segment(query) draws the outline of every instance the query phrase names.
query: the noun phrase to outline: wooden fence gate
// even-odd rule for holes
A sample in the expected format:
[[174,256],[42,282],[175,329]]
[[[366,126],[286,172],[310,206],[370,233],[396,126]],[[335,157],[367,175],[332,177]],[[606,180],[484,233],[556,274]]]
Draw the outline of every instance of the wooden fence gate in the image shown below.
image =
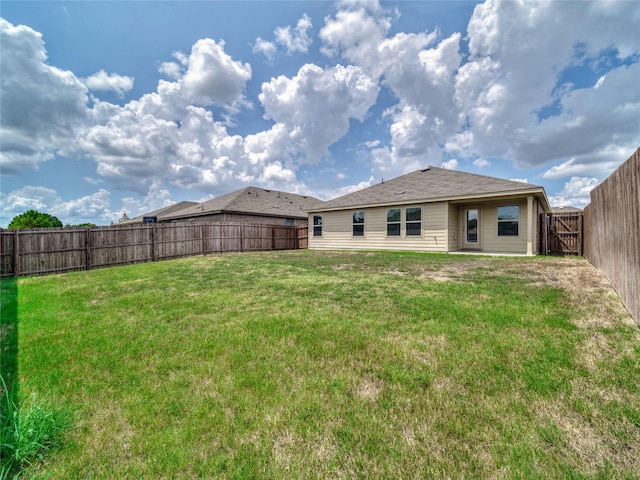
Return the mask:
[[541,223],[542,227],[540,230],[543,237],[541,240],[542,248],[547,254],[558,255],[583,255],[583,212],[572,212],[570,213],[546,213],[541,214]]

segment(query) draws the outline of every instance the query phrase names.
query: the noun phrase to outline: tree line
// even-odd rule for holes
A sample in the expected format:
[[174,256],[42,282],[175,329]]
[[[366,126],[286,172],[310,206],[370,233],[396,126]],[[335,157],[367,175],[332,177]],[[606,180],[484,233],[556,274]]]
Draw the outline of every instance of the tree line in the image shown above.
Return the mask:
[[[8,225],[8,229],[48,228],[63,227],[62,222],[55,216],[32,209],[14,217]],[[93,227],[96,225],[88,222],[83,224],[75,225],[65,225],[68,227]]]

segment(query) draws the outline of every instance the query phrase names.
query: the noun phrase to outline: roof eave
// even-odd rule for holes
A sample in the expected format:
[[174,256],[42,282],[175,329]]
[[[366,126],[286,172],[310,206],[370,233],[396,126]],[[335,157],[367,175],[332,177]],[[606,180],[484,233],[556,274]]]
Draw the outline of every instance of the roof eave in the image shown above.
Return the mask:
[[433,203],[446,201],[459,203],[471,200],[476,200],[489,199],[503,197],[508,197],[532,195],[536,195],[542,198],[545,211],[549,211],[549,203],[543,187],[536,187],[522,190],[494,192],[482,194],[475,194],[448,196],[429,198],[424,198],[410,199],[402,201],[392,201],[363,204],[357,204],[325,208],[317,208],[306,210],[308,214],[314,213],[335,211],[359,209],[360,208],[373,208],[394,205],[406,205],[420,203]]

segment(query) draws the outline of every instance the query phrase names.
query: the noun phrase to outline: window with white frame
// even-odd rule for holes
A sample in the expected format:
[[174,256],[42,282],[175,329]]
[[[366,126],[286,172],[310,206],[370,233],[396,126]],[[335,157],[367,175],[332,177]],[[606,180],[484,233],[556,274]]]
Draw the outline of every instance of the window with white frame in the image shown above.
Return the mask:
[[388,209],[387,212],[387,236],[400,236],[401,232],[401,209]]
[[320,215],[314,215],[313,218],[313,236],[316,237],[321,237],[322,235],[322,216]]
[[498,206],[498,236],[519,236],[519,206],[517,205]]
[[353,226],[352,228],[353,236],[364,236],[364,217],[365,219],[364,211],[357,211],[353,213]]
[[405,212],[406,218],[406,236],[422,236],[421,208],[422,207],[408,207]]

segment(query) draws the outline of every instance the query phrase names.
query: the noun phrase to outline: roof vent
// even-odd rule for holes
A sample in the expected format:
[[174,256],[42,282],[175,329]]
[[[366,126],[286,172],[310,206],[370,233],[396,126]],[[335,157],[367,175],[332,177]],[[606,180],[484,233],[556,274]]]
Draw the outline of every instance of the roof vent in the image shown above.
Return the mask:
[[421,172],[424,172],[422,173],[429,171],[430,169],[430,167],[426,167],[426,168],[421,170]]
[[400,192],[395,192],[394,195],[402,195],[406,193],[405,191],[398,191]]

